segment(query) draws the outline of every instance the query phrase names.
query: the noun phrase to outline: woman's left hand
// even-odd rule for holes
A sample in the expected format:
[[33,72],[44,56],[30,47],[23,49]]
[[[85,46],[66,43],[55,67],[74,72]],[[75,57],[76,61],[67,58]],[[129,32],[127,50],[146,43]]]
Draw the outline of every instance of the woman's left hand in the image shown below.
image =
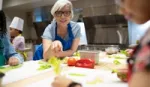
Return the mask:
[[12,66],[18,65],[19,64],[19,60],[16,58],[10,57],[12,58],[9,58],[8,64]]

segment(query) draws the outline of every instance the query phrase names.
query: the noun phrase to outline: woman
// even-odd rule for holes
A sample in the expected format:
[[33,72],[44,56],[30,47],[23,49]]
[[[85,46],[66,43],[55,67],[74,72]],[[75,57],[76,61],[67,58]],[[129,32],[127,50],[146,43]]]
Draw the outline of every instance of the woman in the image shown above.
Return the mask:
[[[53,15],[54,19],[51,24],[48,25],[44,32],[42,37],[43,39],[43,53],[41,50],[41,52],[44,55],[40,55],[37,53],[34,54],[38,56],[35,57],[41,56],[41,58],[44,57],[44,60],[48,60],[51,56],[61,57],[70,56],[76,51],[79,43],[80,37],[80,26],[76,23],[71,21],[71,20],[73,17],[73,8],[72,3],[68,0],[58,0],[54,5],[52,8],[51,13]],[[40,48],[37,50],[40,52]]]
[[13,21],[12,22],[9,27],[10,27],[10,34],[13,46],[17,52],[18,52],[23,56],[25,60],[27,59],[27,55],[26,54],[23,50],[25,50],[25,39],[22,35],[23,28],[24,22],[24,20],[18,17],[14,17]]
[[0,14],[0,66],[7,64],[12,65],[17,65],[23,62],[24,61],[22,57],[17,53],[16,52],[14,48],[12,46],[9,39],[7,34],[6,23],[6,18],[4,13],[1,9]]
[[[129,69],[131,76],[130,82],[129,83],[129,87],[149,87],[150,85],[150,35],[150,27],[149,29],[145,35],[143,37],[140,42],[140,45],[136,47],[136,48],[133,53],[131,58],[128,61],[129,65]],[[118,5],[121,7],[120,11],[127,19],[139,24],[142,24],[150,20],[150,0],[116,0]],[[53,87],[59,87],[61,84],[61,87],[69,87],[68,85],[72,83],[71,80],[61,76],[57,77],[56,78],[53,83],[52,82]],[[74,87],[76,87],[75,85]]]

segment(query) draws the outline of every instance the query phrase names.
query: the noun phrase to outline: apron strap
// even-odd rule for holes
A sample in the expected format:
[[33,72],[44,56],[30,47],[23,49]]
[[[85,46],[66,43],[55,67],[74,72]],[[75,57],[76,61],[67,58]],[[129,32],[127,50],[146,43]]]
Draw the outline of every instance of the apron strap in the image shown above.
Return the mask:
[[68,27],[68,29],[67,27],[69,37],[68,40],[65,40],[61,38],[61,37],[57,35],[57,24],[56,22],[55,35],[55,40],[59,40],[62,44],[63,45],[63,49],[64,51],[70,49],[72,45],[74,37],[73,33],[72,32],[72,28],[69,22]]

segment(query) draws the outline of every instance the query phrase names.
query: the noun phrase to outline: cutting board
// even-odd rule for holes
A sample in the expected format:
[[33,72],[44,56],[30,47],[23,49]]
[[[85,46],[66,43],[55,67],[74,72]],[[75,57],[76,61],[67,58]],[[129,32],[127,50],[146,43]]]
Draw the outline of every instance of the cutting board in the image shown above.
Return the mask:
[[[77,82],[80,82],[83,86],[84,87],[128,87],[127,83],[124,83],[119,80],[116,75],[117,74],[113,74],[109,71],[101,70],[88,69],[80,68],[73,68],[69,70],[62,73],[62,75],[64,75],[69,78]],[[50,78],[39,81],[35,83],[31,84],[25,87],[52,87],[51,85],[52,81],[53,83],[54,77],[50,77]],[[93,80],[94,81],[97,77],[100,81],[101,79],[101,81],[94,84],[90,84],[86,83],[89,82]],[[77,74],[75,75],[69,75],[71,74]],[[78,75],[80,76],[75,76]]]
[[52,71],[52,68],[45,70],[41,70],[43,71],[36,70],[38,69],[40,65],[37,63],[40,61],[27,61],[29,62],[24,62],[22,66],[23,67],[21,67],[17,69],[15,69],[5,73],[5,76],[2,81],[2,84],[5,85],[9,83],[10,83],[20,80],[34,76],[45,72]]

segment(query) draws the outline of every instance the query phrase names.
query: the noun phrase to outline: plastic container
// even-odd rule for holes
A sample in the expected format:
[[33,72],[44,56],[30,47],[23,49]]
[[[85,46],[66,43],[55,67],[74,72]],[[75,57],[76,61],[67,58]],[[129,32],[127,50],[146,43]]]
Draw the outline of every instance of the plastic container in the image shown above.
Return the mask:
[[79,51],[81,60],[83,58],[87,58],[91,59],[95,61],[95,64],[98,64],[99,62],[99,55],[100,51],[87,51],[81,50]]

